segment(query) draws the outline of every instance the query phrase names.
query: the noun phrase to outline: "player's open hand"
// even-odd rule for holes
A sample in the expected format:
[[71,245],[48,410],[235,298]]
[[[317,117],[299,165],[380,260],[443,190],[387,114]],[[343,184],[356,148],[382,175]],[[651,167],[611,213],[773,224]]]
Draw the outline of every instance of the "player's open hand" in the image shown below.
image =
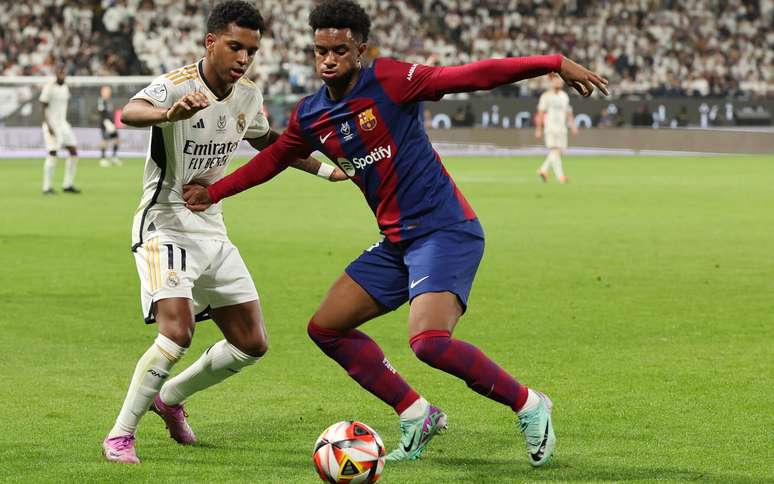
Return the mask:
[[338,167],[334,167],[334,171],[333,172],[329,177],[328,179],[333,182],[344,181],[348,180],[348,178],[346,174],[342,169]]
[[195,184],[188,184],[183,186],[183,198],[186,203],[186,207],[190,210],[195,211],[203,211],[210,207],[212,204],[207,188],[201,185]]
[[207,97],[204,93],[199,91],[182,97],[168,110],[166,115],[168,120],[172,122],[176,122],[182,120],[191,118],[193,115],[209,106],[209,101]]
[[609,94],[607,88],[608,80],[591,71],[569,59],[564,57],[561,64],[561,68],[559,74],[566,84],[573,88],[580,94],[585,97],[590,96],[593,92],[595,87],[601,91],[605,95]]

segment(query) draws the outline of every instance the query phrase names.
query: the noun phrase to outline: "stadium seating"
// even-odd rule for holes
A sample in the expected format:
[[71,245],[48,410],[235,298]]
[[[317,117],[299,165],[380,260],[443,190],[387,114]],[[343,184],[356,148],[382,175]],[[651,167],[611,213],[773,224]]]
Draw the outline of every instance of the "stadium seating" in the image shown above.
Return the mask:
[[[488,57],[561,52],[590,66],[615,81],[618,95],[636,94],[714,96],[750,96],[774,94],[774,31],[771,27],[774,4],[771,0],[630,0],[623,2],[584,0],[396,0],[390,1],[362,0],[373,18],[372,55],[392,56],[415,62],[451,65]],[[201,45],[209,2],[186,0],[50,0],[39,2],[12,2],[0,10],[0,75],[48,75],[57,59],[65,59],[72,74],[93,75],[159,74],[195,60],[202,54]],[[312,0],[257,1],[269,26],[253,74],[269,96],[308,92],[318,84],[310,67],[309,33],[306,21]],[[530,93],[530,84],[519,87],[521,95]]]

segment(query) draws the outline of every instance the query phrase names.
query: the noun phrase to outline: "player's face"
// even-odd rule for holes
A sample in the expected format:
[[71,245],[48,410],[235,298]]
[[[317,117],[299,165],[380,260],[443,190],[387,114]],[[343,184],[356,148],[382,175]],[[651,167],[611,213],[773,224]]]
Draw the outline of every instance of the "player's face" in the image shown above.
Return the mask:
[[551,85],[553,89],[558,91],[562,89],[564,85],[564,82],[560,76],[556,75],[552,77],[551,81]]
[[208,33],[205,39],[205,44],[207,48],[209,61],[215,69],[216,74],[221,82],[226,85],[233,84],[243,76],[253,60],[260,46],[261,35],[259,31],[239,26],[232,22],[225,31],[217,33]]
[[316,69],[319,76],[326,84],[333,87],[346,86],[360,65],[360,57],[366,52],[367,44],[359,42],[352,33],[350,29],[325,28],[316,30],[314,36],[314,45]]
[[58,68],[56,71],[56,77],[57,83],[61,85],[64,83],[66,75],[65,70],[62,68]]
[[106,99],[110,98],[112,94],[112,90],[110,86],[102,86],[100,90],[101,98]]

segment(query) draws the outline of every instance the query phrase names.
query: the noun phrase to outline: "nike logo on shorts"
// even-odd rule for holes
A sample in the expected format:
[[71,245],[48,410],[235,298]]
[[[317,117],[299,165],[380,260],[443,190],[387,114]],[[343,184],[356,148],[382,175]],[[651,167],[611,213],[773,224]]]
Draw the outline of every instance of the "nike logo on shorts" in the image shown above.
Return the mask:
[[412,289],[414,288],[425,280],[431,276],[427,275],[415,281],[412,280],[410,284],[410,288]]

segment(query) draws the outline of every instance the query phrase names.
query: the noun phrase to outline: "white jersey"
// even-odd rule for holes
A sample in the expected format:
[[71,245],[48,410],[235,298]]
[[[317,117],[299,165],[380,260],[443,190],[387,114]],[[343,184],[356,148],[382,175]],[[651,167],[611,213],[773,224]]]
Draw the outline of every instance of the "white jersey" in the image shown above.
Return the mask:
[[567,115],[572,112],[568,94],[561,90],[557,92],[552,89],[543,93],[539,99],[538,110],[546,113],[544,120],[544,129],[546,132],[551,131],[566,131],[568,124]]
[[239,79],[226,98],[218,100],[206,84],[202,71],[203,59],[196,64],[186,66],[159,77],[132,98],[145,100],[158,107],[169,108],[183,96],[200,91],[208,97],[210,105],[189,119],[172,123],[162,123],[152,127],[143,180],[143,196],[133,222],[133,250],[142,245],[144,241],[158,232],[201,240],[228,240],[220,203],[214,204],[203,212],[193,212],[186,208],[182,195],[183,185],[193,182],[211,184],[223,177],[240,141],[265,136],[270,129],[263,111],[263,97],[257,86],[247,79]]
[[44,85],[39,98],[40,102],[47,104],[46,113],[46,120],[54,129],[67,124],[66,118],[67,112],[67,108],[70,97],[70,93],[67,84],[59,85],[54,79]]

